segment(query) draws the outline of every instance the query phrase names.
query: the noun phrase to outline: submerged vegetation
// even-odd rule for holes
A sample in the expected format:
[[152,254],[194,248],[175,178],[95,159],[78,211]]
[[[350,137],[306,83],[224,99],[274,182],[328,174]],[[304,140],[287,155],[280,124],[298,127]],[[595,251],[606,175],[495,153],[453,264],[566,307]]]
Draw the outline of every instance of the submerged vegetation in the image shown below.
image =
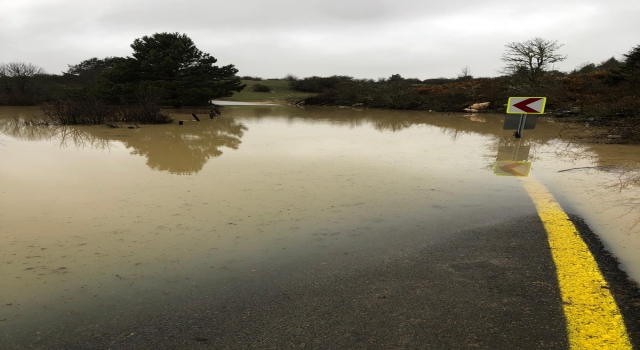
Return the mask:
[[44,119],[42,119],[43,123],[50,123],[56,125],[88,125],[121,123],[142,124],[157,124],[170,123],[172,120],[169,116],[161,113],[160,108],[156,101],[152,100],[140,100],[133,104],[119,105],[111,105],[97,99],[85,99],[81,100],[58,100],[43,104]]

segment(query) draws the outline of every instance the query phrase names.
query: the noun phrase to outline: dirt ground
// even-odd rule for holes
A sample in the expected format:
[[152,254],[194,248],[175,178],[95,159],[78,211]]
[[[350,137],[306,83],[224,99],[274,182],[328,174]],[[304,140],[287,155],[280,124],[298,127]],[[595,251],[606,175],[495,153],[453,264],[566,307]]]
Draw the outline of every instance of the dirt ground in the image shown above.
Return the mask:
[[581,142],[607,144],[640,144],[640,129],[635,118],[616,117],[600,118],[590,118],[573,117],[569,118],[557,118],[556,120],[564,124],[561,137]]

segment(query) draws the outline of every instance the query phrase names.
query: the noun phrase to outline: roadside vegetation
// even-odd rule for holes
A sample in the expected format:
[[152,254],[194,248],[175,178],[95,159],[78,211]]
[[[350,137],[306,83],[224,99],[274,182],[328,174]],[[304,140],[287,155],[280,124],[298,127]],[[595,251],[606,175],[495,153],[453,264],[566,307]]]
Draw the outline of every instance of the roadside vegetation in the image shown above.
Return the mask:
[[596,64],[587,62],[569,72],[563,72],[553,69],[553,64],[566,59],[559,52],[562,46],[555,41],[536,38],[524,42],[507,44],[502,60],[505,64],[502,70],[503,76],[492,78],[474,78],[469,68],[464,66],[457,78],[440,78],[421,80],[414,78],[404,78],[397,74],[381,79],[356,79],[347,76],[313,77],[289,80],[290,88],[299,91],[317,92],[317,94],[301,100],[297,104],[337,106],[346,106],[391,109],[424,110],[443,112],[479,112],[481,108],[473,107],[480,104],[483,111],[501,113],[505,112],[505,104],[510,96],[544,96],[548,97],[546,113],[570,122],[577,122],[586,127],[600,127],[603,131],[598,142],[640,143],[640,128],[635,127],[640,118],[640,46],[634,47],[619,60],[613,57]]

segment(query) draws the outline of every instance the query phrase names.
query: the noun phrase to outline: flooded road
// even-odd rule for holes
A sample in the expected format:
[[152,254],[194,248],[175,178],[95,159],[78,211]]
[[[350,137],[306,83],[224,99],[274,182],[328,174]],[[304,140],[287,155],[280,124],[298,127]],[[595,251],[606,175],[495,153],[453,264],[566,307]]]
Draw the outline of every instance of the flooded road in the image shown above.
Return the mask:
[[[640,146],[571,144],[561,138],[562,125],[543,119],[517,143],[509,131],[502,131],[502,116],[485,114],[469,116],[416,112],[359,110],[344,108],[298,108],[286,106],[225,106],[222,117],[195,122],[188,114],[171,114],[185,125],[144,125],[139,128],[71,127],[28,126],[14,120],[39,114],[38,108],[0,107],[0,275],[0,326],[6,339],[36,334],[63,323],[71,328],[114,317],[129,310],[149,310],[221,288],[232,289],[233,283],[260,278],[260,274],[295,264],[301,266],[329,265],[342,255],[371,256],[424,242],[439,242],[460,231],[495,224],[530,214],[533,206],[517,175],[535,176],[553,192],[567,212],[582,216],[633,279],[640,282],[640,173]],[[507,165],[518,161],[532,163],[525,171]]]

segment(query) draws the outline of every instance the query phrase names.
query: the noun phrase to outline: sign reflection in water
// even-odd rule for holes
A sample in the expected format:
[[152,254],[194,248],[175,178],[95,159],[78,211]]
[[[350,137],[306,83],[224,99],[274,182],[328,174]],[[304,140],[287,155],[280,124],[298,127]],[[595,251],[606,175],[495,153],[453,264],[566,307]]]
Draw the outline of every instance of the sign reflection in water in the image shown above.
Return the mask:
[[529,157],[530,145],[522,145],[523,141],[520,137],[515,143],[500,145],[493,170],[495,175],[504,176],[513,176],[524,177],[528,176],[531,168],[531,162],[528,162]]

